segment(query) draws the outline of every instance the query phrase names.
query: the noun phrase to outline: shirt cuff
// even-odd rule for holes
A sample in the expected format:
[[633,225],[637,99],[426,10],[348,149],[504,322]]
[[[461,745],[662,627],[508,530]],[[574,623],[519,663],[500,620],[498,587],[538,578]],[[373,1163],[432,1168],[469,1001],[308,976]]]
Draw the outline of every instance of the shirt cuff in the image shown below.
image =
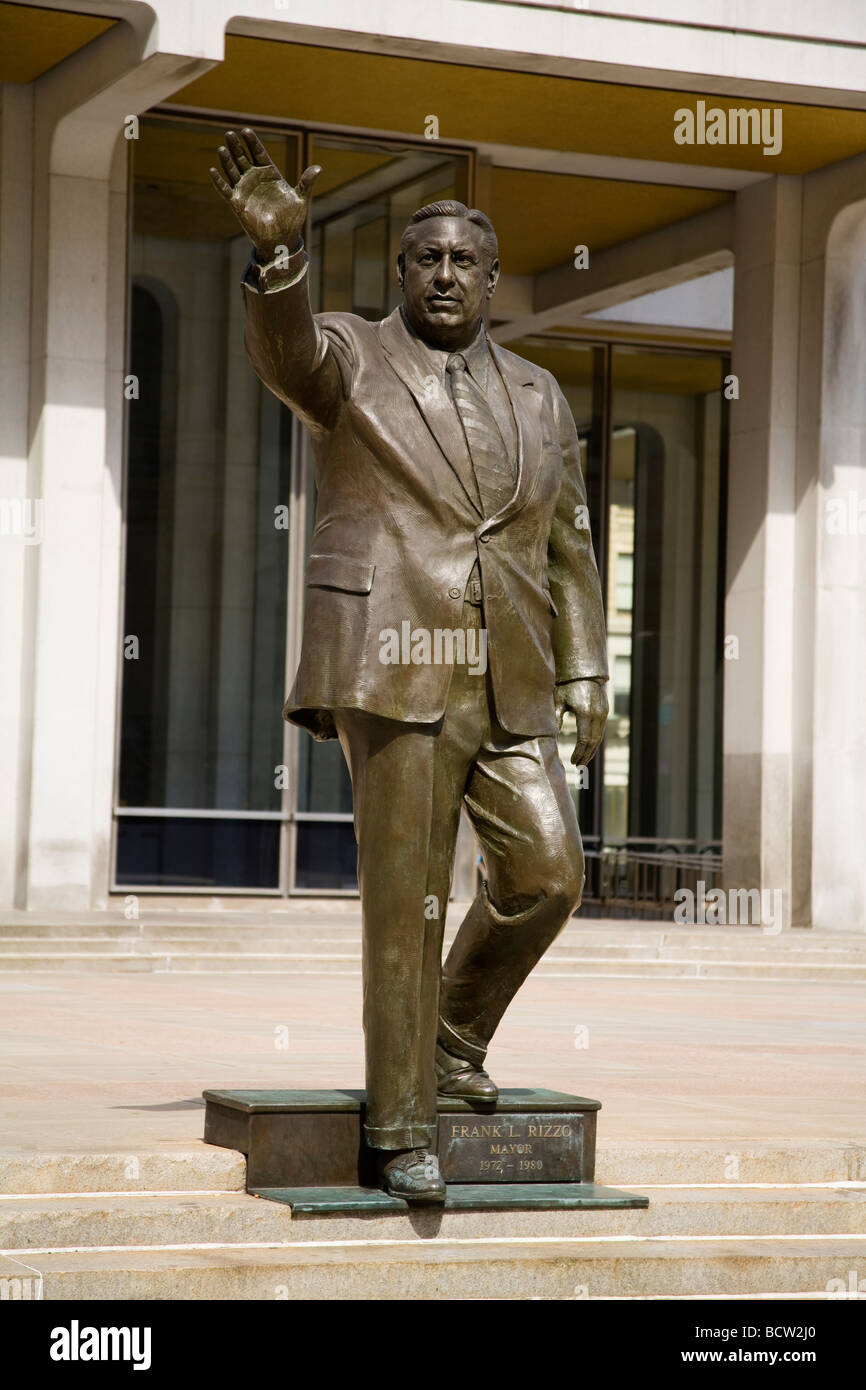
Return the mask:
[[302,243],[292,254],[282,252],[266,263],[260,262],[254,253],[248,265],[242,282],[257,292],[265,294],[277,292],[297,283],[307,274],[308,258]]

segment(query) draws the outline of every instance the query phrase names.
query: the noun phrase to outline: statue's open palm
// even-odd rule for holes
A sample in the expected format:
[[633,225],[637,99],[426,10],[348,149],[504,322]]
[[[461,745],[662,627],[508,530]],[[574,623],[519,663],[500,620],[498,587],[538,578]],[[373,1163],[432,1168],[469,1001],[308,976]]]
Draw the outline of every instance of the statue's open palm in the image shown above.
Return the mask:
[[307,215],[311,188],[321,171],[320,166],[310,166],[303,172],[297,188],[293,188],[277,169],[255,131],[247,126],[239,135],[233,131],[226,131],[226,145],[219,147],[218,154],[223,174],[212,166],[210,173],[215,187],[231,208],[242,227],[252,241],[260,260],[267,262],[274,259],[278,248],[284,246],[290,254],[298,247]]

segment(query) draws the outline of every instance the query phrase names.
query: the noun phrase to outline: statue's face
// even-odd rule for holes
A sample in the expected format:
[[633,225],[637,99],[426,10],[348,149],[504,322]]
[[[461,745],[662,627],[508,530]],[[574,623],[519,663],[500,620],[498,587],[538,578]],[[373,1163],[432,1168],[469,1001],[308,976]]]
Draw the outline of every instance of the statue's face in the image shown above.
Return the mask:
[[418,223],[398,261],[398,272],[402,280],[406,315],[415,331],[432,346],[453,350],[468,345],[478,329],[484,303],[493,293],[499,274],[499,260],[492,260],[484,245],[482,229],[461,217],[437,217]]

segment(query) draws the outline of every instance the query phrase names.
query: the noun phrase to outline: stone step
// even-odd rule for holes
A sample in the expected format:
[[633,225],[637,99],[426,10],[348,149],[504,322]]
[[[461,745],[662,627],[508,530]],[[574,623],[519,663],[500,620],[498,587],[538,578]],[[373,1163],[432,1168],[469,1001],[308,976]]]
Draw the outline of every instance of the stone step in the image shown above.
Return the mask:
[[271,973],[304,974],[343,973],[360,974],[361,950],[351,951],[338,948],[331,953],[318,955],[305,952],[285,953],[183,952],[157,954],[152,952],[96,952],[85,954],[51,952],[37,953],[11,953],[0,955],[1,974],[44,972],[69,974],[82,973],[144,973],[161,971],[207,973]]
[[788,928],[780,932],[749,925],[727,927],[675,924],[669,919],[643,924],[628,922],[598,923],[589,919],[574,918],[564,926],[557,941],[585,942],[598,945],[615,944],[662,947],[702,948],[708,946],[749,950],[755,947],[786,947],[792,949],[847,949],[866,952],[866,933]]
[[0,1197],[0,1250],[77,1249],[104,1246],[142,1247],[171,1244],[244,1243],[330,1241],[456,1239],[613,1236],[628,1237],[686,1237],[780,1235],[866,1235],[866,1184],[758,1187],[729,1184],[713,1187],[633,1187],[651,1199],[647,1210],[427,1212],[405,1215],[306,1217],[294,1219],[284,1204],[233,1192],[103,1193]]
[[[214,933],[207,936],[184,933],[175,935],[129,934],[122,936],[16,937],[0,937],[0,956],[69,955],[100,955],[187,956],[191,955],[278,956],[350,954],[357,957],[361,949],[359,931],[336,932],[271,936],[250,932],[243,935]],[[549,961],[668,961],[678,964],[703,963],[755,963],[784,961],[788,965],[866,965],[866,940],[857,946],[811,947],[770,937],[724,944],[706,938],[692,944],[663,938],[663,944],[638,943],[607,937],[603,944],[567,930],[556,941],[545,958]],[[446,947],[453,940],[454,932],[445,932]]]
[[0,1257],[0,1268],[11,1277],[41,1277],[41,1296],[48,1300],[206,1299],[261,1300],[565,1299],[684,1296],[690,1294],[819,1293],[845,1287],[866,1256],[866,1235],[802,1235],[685,1237],[561,1236],[337,1240],[329,1242],[189,1244],[141,1249],[122,1247],[61,1251],[32,1247]]
[[801,1143],[795,1146],[739,1144],[733,1140],[728,1144],[683,1144],[667,1147],[661,1144],[639,1144],[598,1142],[595,1180],[600,1184],[631,1190],[638,1186],[709,1184],[714,1187],[731,1183],[766,1184],[866,1183],[866,1144]]
[[93,937],[38,939],[6,938],[0,941],[0,961],[5,957],[53,955],[68,956],[131,955],[167,957],[172,956],[213,955],[238,957],[331,955],[348,953],[354,958],[359,958],[361,949],[360,938],[345,936],[311,938],[307,937],[265,939],[257,935],[246,938],[227,938],[215,937],[207,940],[185,937],[123,937],[105,938]]
[[[596,1179],[599,1184],[632,1190],[638,1187],[694,1187],[698,1184],[724,1190],[740,1184],[763,1185],[866,1184],[866,1145],[815,1142],[796,1146],[717,1144],[636,1144],[600,1141],[597,1149]],[[136,1150],[32,1152],[0,1149],[0,1194],[27,1196],[153,1192],[244,1192],[246,1159],[238,1152],[199,1142]]]
[[206,921],[144,916],[138,921],[106,921],[88,924],[31,922],[0,923],[0,940],[49,940],[110,939],[227,940],[347,938],[361,940],[361,914],[356,911],[352,916],[330,919],[320,917],[285,920],[262,917],[226,921],[221,913]]
[[799,964],[866,964],[866,945],[826,948],[801,946],[770,937],[761,940],[725,944],[709,941],[691,945],[678,942],[667,942],[663,945],[631,944],[608,940],[605,945],[564,934],[550,948],[548,955],[578,959],[589,957],[599,959],[650,959],[674,961],[698,961],[709,957],[717,961],[745,961],[754,962],[783,960]]
[[[143,913],[140,921],[96,919],[85,924],[79,921],[30,921],[21,913],[12,921],[0,922],[0,942],[112,940],[250,943],[330,941],[361,942],[360,911],[356,903],[352,911],[333,916],[317,913],[239,915],[220,912],[188,919],[182,913]],[[733,950],[751,955],[754,950],[797,952],[852,953],[866,959],[866,933],[789,929],[775,936],[753,926],[725,927],[677,925],[668,920],[644,924],[627,921],[608,921],[577,918],[564,927],[555,946],[596,947],[601,951],[635,948],[648,954],[661,949]],[[461,919],[461,911],[451,909],[448,915],[445,937],[453,937]]]
[[[161,907],[151,895],[142,895],[138,900],[138,917],[127,916],[122,906],[114,901],[109,908],[77,912],[54,912],[46,914],[17,910],[0,911],[0,934],[36,931],[48,934],[71,931],[80,934],[115,929],[126,933],[146,922],[171,932],[178,926],[220,927],[229,925],[258,929],[264,924],[272,924],[277,931],[286,926],[326,923],[347,924],[360,921],[360,904],[357,896],[338,899],[307,897],[284,900],[284,906],[273,906],[275,899],[261,896],[244,908],[211,908],[205,899],[176,898],[172,907]],[[469,906],[450,903],[448,908],[459,917]]]
[[611,975],[623,978],[628,977],[745,979],[807,980],[826,979],[842,981],[866,980],[866,963],[801,963],[782,958],[752,961],[748,960],[684,959],[601,959],[586,957],[578,959],[559,955],[554,947],[535,967],[534,973],[547,976],[566,975],[570,976]]
[[46,955],[65,955],[72,956],[153,954],[155,942],[140,937],[127,935],[112,937],[26,938],[18,937],[7,937],[0,940],[0,957],[30,957]]
[[0,1150],[0,1194],[30,1195],[151,1191],[245,1191],[246,1159],[238,1152],[202,1143],[190,1145],[165,1145],[158,1149],[118,1152],[30,1152],[18,1150]]
[[0,1196],[0,1251],[35,1248],[85,1248],[109,1245],[144,1247],[158,1244],[283,1242],[295,1239],[290,1209],[280,1203],[259,1199],[242,1192],[145,1191],[141,1192],[60,1194],[49,1196]]
[[[316,950],[275,951],[186,949],[189,943],[180,943],[175,950],[156,951],[141,943],[134,951],[110,948],[77,952],[71,942],[66,950],[10,951],[0,953],[0,974],[47,972],[67,974],[86,973],[144,973],[153,972],[192,973],[361,974],[361,949],[340,943]],[[537,975],[579,977],[586,976],[688,978],[860,981],[866,978],[866,964],[788,960],[784,955],[756,960],[716,959],[704,954],[691,959],[604,958],[560,955],[555,945],[535,968]]]

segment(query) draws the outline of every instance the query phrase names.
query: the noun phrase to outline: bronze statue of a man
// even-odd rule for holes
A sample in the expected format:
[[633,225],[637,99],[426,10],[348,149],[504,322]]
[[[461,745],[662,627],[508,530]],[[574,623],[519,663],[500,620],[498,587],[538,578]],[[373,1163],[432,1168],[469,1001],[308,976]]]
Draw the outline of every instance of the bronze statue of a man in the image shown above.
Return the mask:
[[[581,900],[584,864],[579,828],[555,739],[565,709],[577,715],[576,763],[587,764],[599,747],[607,717],[605,628],[600,586],[586,515],[579,442],[569,407],[551,374],[488,340],[481,311],[498,283],[499,263],[495,230],[483,214],[452,201],[419,208],[405,230],[397,266],[404,304],[379,323],[347,313],[310,313],[302,235],[317,167],[307,168],[295,190],[281,177],[254,131],[228,132],[212,179],[254,244],[244,282],[247,351],[259,378],[303,421],[313,438],[318,504],[307,571],[303,645],[297,677],[283,714],[321,740],[338,736],[352,777],[362,909],[367,1144],[380,1151],[384,1189],[413,1202],[442,1202],[446,1189],[432,1156],[438,1094],[492,1105],[498,1090],[482,1067],[491,1037],[515,993]],[[443,931],[461,805],[465,806],[483,849],[486,877],[442,966]]]

